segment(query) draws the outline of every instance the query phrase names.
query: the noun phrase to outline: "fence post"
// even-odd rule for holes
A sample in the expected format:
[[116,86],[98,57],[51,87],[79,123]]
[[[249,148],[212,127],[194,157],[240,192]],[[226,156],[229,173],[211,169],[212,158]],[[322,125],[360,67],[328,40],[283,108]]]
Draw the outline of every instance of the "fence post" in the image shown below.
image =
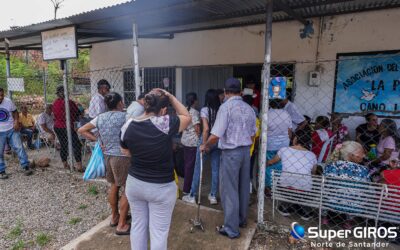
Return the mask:
[[73,170],[73,157],[72,136],[71,119],[70,112],[69,101],[67,73],[68,73],[67,68],[67,61],[62,59],[61,63],[63,68],[63,81],[64,93],[65,109],[66,121],[67,133],[68,145],[69,159],[68,157],[71,173]]
[[44,104],[46,108],[47,106],[47,73],[45,68],[43,68],[43,78],[44,94],[43,92],[44,96]]
[[[8,39],[5,39],[5,43],[6,61],[6,77],[7,79],[11,77],[10,60],[9,43]],[[7,92],[8,96],[12,101],[12,91],[9,90],[9,86],[7,86]],[[8,84],[8,79],[7,82]]]
[[137,100],[140,94],[140,84],[141,86],[140,79],[139,59],[138,54],[138,34],[137,25],[135,21],[134,20],[132,29],[133,35],[133,55],[134,67],[135,87],[135,99]]
[[[378,209],[377,214],[375,220],[375,228],[379,227],[378,226],[378,224],[380,213],[384,192],[385,191],[387,191],[387,186],[385,183],[382,187],[380,198],[378,206]],[[375,234],[374,241],[374,249],[376,249],[376,242],[377,238]]]
[[268,0],[266,8],[266,21],[265,44],[265,55],[262,75],[263,83],[262,93],[261,94],[263,98],[262,103],[261,118],[261,134],[259,152],[259,177],[258,200],[258,224],[264,223],[264,200],[265,178],[266,159],[267,151],[267,130],[268,120],[269,98],[270,69],[271,63],[271,53],[272,31],[272,22],[273,0]]
[[318,229],[321,230],[322,210],[323,194],[323,193],[325,186],[325,180],[326,180],[324,176],[322,176],[321,183],[320,199],[319,208],[319,222]]

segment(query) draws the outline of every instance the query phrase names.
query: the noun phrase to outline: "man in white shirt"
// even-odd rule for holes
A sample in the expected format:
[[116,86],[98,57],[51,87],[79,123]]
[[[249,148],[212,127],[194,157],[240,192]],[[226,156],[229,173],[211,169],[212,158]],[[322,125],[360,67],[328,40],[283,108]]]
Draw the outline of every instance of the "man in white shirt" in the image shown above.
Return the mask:
[[282,101],[283,109],[288,112],[291,117],[292,121],[292,131],[296,131],[298,129],[302,129],[306,124],[304,116],[300,112],[295,104],[287,99],[287,98]]
[[126,119],[135,118],[141,116],[144,112],[144,100],[145,94],[143,93],[141,94],[140,94],[137,100],[132,102],[127,109]]
[[40,134],[44,136],[50,141],[53,143],[55,139],[54,124],[54,119],[52,111],[52,104],[47,104],[45,111],[46,112],[41,113],[37,119],[38,128],[40,132]]
[[14,103],[8,98],[4,96],[4,89],[0,87],[0,179],[7,179],[8,177],[5,171],[6,167],[4,159],[4,149],[6,144],[8,140],[11,147],[17,155],[21,166],[25,175],[31,175],[32,171],[30,168],[30,163],[27,155],[24,149],[21,139],[20,132],[21,126],[19,122],[19,115],[16,107]]
[[98,93],[95,94],[91,99],[89,107],[89,117],[92,119],[96,117],[98,115],[107,111],[106,106],[104,102],[104,96],[110,92],[111,87],[107,80],[103,79],[97,83]]

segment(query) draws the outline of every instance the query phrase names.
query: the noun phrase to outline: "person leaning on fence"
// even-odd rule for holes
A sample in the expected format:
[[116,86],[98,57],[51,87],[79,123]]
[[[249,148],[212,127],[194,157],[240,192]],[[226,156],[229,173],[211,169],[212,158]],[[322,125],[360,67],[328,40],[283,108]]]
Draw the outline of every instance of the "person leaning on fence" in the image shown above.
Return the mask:
[[[329,140],[333,135],[333,133],[330,129],[330,121],[328,117],[324,116],[319,116],[316,118],[315,125],[315,130],[312,134],[312,151],[317,157],[318,158],[323,148],[325,142]],[[324,162],[327,158],[331,147],[329,145],[324,152],[322,152],[324,154],[322,158]]]
[[[129,206],[124,190],[131,158],[125,156],[121,151],[119,143],[120,141],[119,137],[121,129],[126,120],[126,115],[123,111],[124,105],[122,98],[118,93],[112,92],[104,96],[104,100],[109,111],[101,114],[79,129],[78,132],[86,138],[92,141],[97,141],[98,139],[91,131],[97,127],[99,134],[99,138],[102,143],[106,169],[106,179],[111,185],[108,198],[112,211],[112,216],[110,224],[112,227],[117,226],[116,231],[116,235],[129,235],[130,231],[130,226],[127,222],[127,218]],[[121,198],[119,201],[119,191],[122,187],[123,190]],[[118,204],[118,203],[120,203],[120,213]]]
[[197,146],[199,142],[200,128],[200,114],[197,108],[198,101],[196,93],[188,93],[186,96],[186,102],[187,108],[192,119],[191,124],[183,131],[182,135],[181,142],[184,147],[184,179],[183,192],[187,194],[189,193],[191,188],[194,170],[196,158]]
[[[337,145],[331,156],[331,163],[326,165],[323,172],[323,176],[326,177],[325,183],[331,183],[325,189],[327,193],[331,193],[328,197],[322,199],[326,201],[324,205],[329,207],[338,213],[345,214],[346,219],[343,225],[344,229],[351,229],[354,224],[353,217],[350,213],[363,213],[362,196],[362,190],[367,188],[367,184],[365,184],[365,188],[362,188],[363,182],[370,182],[369,169],[361,164],[365,156],[364,147],[356,141],[347,141],[342,144]],[[323,209],[322,214],[322,224],[325,225],[329,224],[328,211]],[[329,177],[333,177],[330,180]],[[336,195],[332,195],[333,192]]]
[[55,145],[55,137],[54,126],[53,105],[51,104],[47,104],[44,112],[39,115],[37,119],[38,128],[41,135],[42,136],[43,136],[47,139],[54,145]]
[[[311,137],[308,130],[298,130],[294,133],[293,140],[293,146],[281,148],[277,153],[275,157],[267,162],[268,165],[281,161],[282,163],[282,171],[280,174],[279,181],[281,186],[290,189],[289,193],[299,192],[304,193],[312,191],[312,177],[311,175],[316,173],[316,169],[317,159],[314,153],[310,151]],[[297,212],[303,220],[310,221],[312,214],[310,208],[307,208],[307,204],[293,204],[282,202],[278,208],[278,212],[284,216],[290,216],[291,213]]]
[[[162,89],[154,89],[146,94],[144,104],[145,112],[142,116],[128,120],[121,130],[121,140],[120,144],[124,154],[132,157],[131,163],[129,169],[126,187],[126,193],[131,209],[132,218],[131,239],[131,249],[148,249],[148,238],[150,234],[150,241],[151,249],[156,249],[163,250],[167,249],[167,240],[173,211],[177,197],[177,186],[174,180],[173,147],[172,139],[177,133],[182,131],[187,128],[191,121],[190,115],[187,109],[173,95]],[[176,111],[177,115],[167,115],[167,108],[170,103]]]
[[127,109],[126,116],[126,120],[128,120],[130,118],[134,118],[143,115],[144,111],[144,99],[145,95],[146,94],[142,93],[138,96],[137,100],[132,102]]
[[[60,143],[60,155],[63,165],[66,170],[70,168],[67,161],[69,153],[68,146],[68,135],[67,130],[66,115],[64,95],[64,86],[58,86],[56,90],[57,99],[53,103],[54,125],[54,130]],[[71,129],[72,141],[73,153],[75,158],[76,164],[76,170],[83,173],[82,161],[81,163],[82,152],[81,148],[82,146],[77,134],[74,128],[74,123],[78,120],[79,114],[78,108],[76,104],[72,100],[68,100],[70,112]]]
[[106,106],[104,102],[104,96],[109,93],[111,87],[108,81],[104,79],[101,79],[97,84],[97,94],[96,92],[92,98],[91,98],[89,106],[89,117],[93,119],[94,118],[98,115],[107,111]]
[[362,144],[367,152],[370,150],[371,145],[375,145],[375,146],[379,143],[380,135],[378,128],[379,127],[378,118],[374,113],[369,113],[365,115],[365,117],[366,123],[359,125],[356,129],[356,141]]
[[30,163],[27,155],[25,151],[21,140],[20,131],[21,127],[20,125],[18,112],[16,107],[14,103],[8,98],[4,96],[4,89],[0,87],[0,179],[7,179],[6,168],[4,158],[4,152],[5,146],[8,139],[10,147],[16,152],[21,166],[23,170],[25,175],[31,175],[32,171],[30,168]]
[[28,109],[26,105],[21,106],[21,112],[19,115],[19,121],[21,124],[21,128],[20,132],[22,135],[26,135],[28,149],[34,149],[32,142],[34,134],[37,133],[37,129],[35,127],[35,121],[33,117],[29,112],[28,114]]
[[[205,95],[205,106],[200,110],[200,114],[202,127],[202,132],[199,141],[196,153],[195,165],[190,193],[182,197],[183,201],[195,204],[196,202],[195,196],[196,197],[198,193],[200,178],[200,146],[207,142],[208,138],[213,127],[215,123],[217,113],[221,104],[219,96],[218,91],[214,89],[208,89]],[[215,205],[218,204],[217,196],[218,196],[219,175],[220,163],[220,155],[221,151],[217,145],[213,145],[207,153],[203,154],[203,162],[209,157],[211,166],[211,189],[209,194],[208,199],[211,205]]]
[[[292,136],[292,129],[293,123],[290,115],[287,111],[283,109],[281,104],[282,100],[280,99],[271,99],[269,102],[270,109],[268,110],[267,137],[268,138],[267,145],[267,161],[275,157],[275,156],[280,149],[284,147],[288,147],[290,144],[290,139]],[[266,195],[270,195],[270,189],[272,185],[272,170],[278,171],[282,171],[282,166],[281,162],[277,162],[270,165],[266,168],[265,179]],[[265,115],[263,119],[265,122]]]
[[242,100],[241,93],[241,85],[240,81],[234,78],[229,78],[225,83],[225,90],[226,102],[220,106],[215,123],[211,131],[211,134],[206,143],[201,146],[200,150],[204,152],[208,151],[219,139],[218,146],[221,150],[220,171],[220,194],[224,215],[224,224],[217,227],[217,231],[222,235],[232,238],[236,238],[240,236],[239,227],[245,227],[247,224],[247,216],[249,203],[250,179],[250,148],[257,130],[256,125],[256,118],[254,110]]

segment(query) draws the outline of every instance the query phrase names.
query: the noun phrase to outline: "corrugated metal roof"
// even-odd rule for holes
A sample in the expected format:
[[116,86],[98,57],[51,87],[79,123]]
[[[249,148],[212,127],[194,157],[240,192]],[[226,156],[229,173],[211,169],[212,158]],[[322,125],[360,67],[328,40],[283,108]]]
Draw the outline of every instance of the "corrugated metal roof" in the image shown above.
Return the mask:
[[[265,19],[265,10],[266,0],[137,0],[132,2],[127,2],[108,7],[90,11],[64,18],[26,26],[0,32],[0,41],[7,37],[11,42],[11,46],[15,49],[40,48],[40,32],[46,30],[72,25],[76,25],[79,45],[130,38],[132,34],[132,21],[134,17],[139,27],[139,36],[146,37],[162,36],[182,32],[249,25],[263,23]],[[400,0],[283,0],[292,11],[304,19],[319,16],[334,15],[371,10],[400,7]],[[283,21],[292,19],[292,17],[275,5],[273,16],[273,21]],[[0,49],[4,48],[4,43],[0,42]]]

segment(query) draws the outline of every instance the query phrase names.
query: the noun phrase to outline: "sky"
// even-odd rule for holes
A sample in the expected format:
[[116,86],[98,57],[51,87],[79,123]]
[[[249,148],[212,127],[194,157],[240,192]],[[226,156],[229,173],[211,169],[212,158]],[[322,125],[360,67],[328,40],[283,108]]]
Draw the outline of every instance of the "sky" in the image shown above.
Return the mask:
[[[0,0],[1,7],[0,20],[0,30],[8,30],[12,26],[23,26],[50,20],[54,18],[54,7],[50,0]],[[57,13],[57,18],[67,17],[68,16],[95,9],[109,6],[120,3],[126,2],[129,0],[64,0],[61,7]]]

